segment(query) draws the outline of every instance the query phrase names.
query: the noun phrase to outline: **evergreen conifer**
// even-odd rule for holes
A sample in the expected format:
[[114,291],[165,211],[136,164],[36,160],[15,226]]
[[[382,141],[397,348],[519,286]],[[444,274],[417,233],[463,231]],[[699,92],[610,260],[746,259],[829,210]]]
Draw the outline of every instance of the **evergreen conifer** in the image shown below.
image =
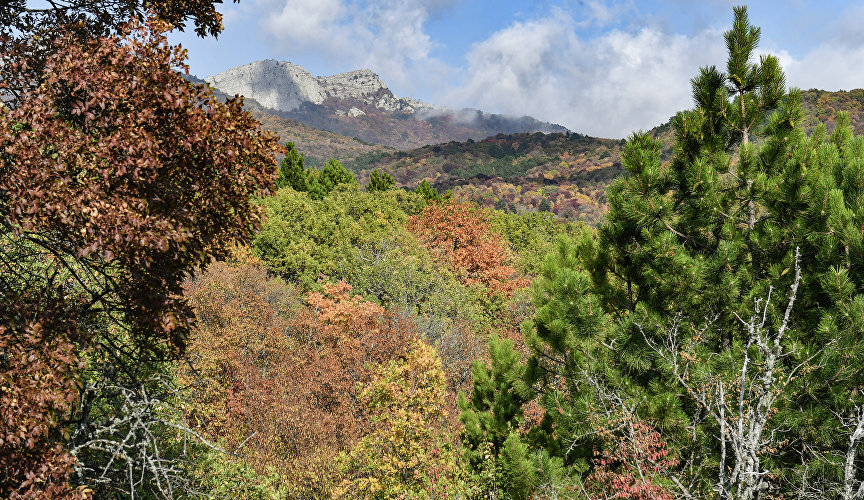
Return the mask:
[[599,444],[592,441],[590,425],[622,412],[659,430],[681,465],[666,474],[677,493],[691,497],[756,498],[766,494],[830,496],[862,484],[856,473],[864,465],[857,451],[864,426],[864,395],[860,389],[864,358],[864,228],[864,138],[854,136],[842,112],[831,135],[823,127],[808,136],[798,127],[802,114],[798,90],[786,92],[784,75],[775,56],[753,57],[761,32],[749,24],[746,8],[734,8],[734,24],[725,37],[729,57],[725,73],[714,67],[703,68],[691,82],[695,107],[674,117],[675,147],[671,163],[661,163],[661,145],[644,132],[632,135],[621,158],[627,173],[608,188],[609,215],[594,234],[587,232],[577,240],[562,239],[547,260],[535,287],[536,318],[523,331],[531,354],[524,371],[524,386],[533,388],[545,408],[545,418],[529,444],[573,466],[585,463]]
[[298,152],[293,142],[288,142],[286,146],[286,153],[280,164],[278,177],[275,184],[276,188],[279,189],[288,186],[299,192],[304,192],[308,190],[307,179],[307,173],[304,165],[305,155]]
[[370,175],[370,181],[366,188],[367,192],[386,191],[395,186],[395,181],[393,177],[386,173],[382,173],[375,169]]

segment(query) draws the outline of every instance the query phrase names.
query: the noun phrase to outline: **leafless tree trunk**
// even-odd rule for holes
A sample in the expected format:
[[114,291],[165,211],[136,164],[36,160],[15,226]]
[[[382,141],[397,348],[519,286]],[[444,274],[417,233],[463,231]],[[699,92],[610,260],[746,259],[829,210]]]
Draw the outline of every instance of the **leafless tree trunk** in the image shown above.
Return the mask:
[[[768,322],[768,313],[774,289],[770,288],[767,298],[755,300],[752,316],[745,319],[735,314],[747,334],[738,378],[731,378],[725,373],[712,373],[687,345],[679,329],[682,325],[681,316],[665,329],[666,333],[662,341],[654,340],[643,332],[646,342],[669,366],[673,376],[705,414],[716,423],[720,450],[720,460],[715,490],[721,499],[750,500],[757,498],[771,486],[761,465],[762,454],[776,445],[774,432],[769,421],[776,410],[776,402],[796,373],[811,362],[813,357],[801,361],[785,373],[779,369],[779,360],[793,353],[784,352],[783,341],[788,329],[801,278],[800,255],[796,248],[794,267],[795,274],[781,324],[774,330]],[[710,329],[716,319],[709,318],[703,331]]]
[[851,418],[845,419],[848,427],[852,428],[849,439],[849,444],[845,455],[844,466],[844,480],[842,494],[842,500],[855,500],[864,499],[864,481],[858,479],[857,470],[855,464],[858,448],[862,443],[862,438],[864,438],[864,407],[857,406]]

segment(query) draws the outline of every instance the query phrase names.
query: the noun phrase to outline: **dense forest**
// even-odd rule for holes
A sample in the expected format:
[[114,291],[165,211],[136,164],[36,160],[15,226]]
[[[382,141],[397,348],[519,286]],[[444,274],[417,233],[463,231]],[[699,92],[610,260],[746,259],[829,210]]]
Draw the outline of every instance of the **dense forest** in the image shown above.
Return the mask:
[[788,89],[776,57],[755,55],[761,33],[738,7],[726,36],[727,68],[694,68],[693,106],[660,128],[616,141],[571,134],[512,134],[400,152],[326,135],[345,157],[308,161],[301,142],[283,144],[235,98],[225,100],[179,74],[185,52],[167,43],[166,31],[191,27],[201,36],[216,36],[223,25],[212,0],[128,2],[58,1],[37,9],[22,0],[0,6],[0,94],[0,498],[296,498],[671,499],[864,498],[864,342],[864,137],[855,134],[861,91],[834,94]]

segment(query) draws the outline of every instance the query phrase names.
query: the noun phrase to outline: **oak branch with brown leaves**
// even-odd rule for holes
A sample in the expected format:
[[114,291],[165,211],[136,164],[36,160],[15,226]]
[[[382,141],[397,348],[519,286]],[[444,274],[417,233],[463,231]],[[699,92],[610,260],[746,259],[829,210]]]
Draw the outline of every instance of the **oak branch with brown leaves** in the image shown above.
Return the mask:
[[[280,145],[241,109],[240,99],[218,102],[206,88],[189,84],[175,69],[185,69],[183,50],[167,45],[164,22],[153,20],[122,25],[117,34],[85,39],[73,29],[47,41],[38,55],[8,36],[0,40],[3,88],[18,91],[16,99],[0,109],[0,309],[3,352],[0,361],[0,394],[25,391],[13,404],[0,404],[0,496],[26,495],[28,491],[51,491],[69,470],[70,458],[57,450],[68,439],[86,441],[97,426],[95,401],[76,397],[82,358],[90,360],[85,369],[126,388],[141,383],[149,366],[182,354],[194,313],[180,297],[182,282],[194,268],[224,254],[229,243],[247,237],[258,221],[249,197],[271,187]],[[59,473],[33,475],[44,463],[55,464]],[[33,379],[52,381],[26,385]],[[39,390],[39,398],[25,392]]]

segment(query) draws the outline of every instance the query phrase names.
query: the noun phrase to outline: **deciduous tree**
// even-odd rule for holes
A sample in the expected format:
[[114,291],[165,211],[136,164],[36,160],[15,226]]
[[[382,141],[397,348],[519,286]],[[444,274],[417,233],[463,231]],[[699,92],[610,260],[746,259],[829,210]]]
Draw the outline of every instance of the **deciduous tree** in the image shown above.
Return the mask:
[[[68,395],[82,387],[75,383],[80,358],[89,360],[87,378],[95,383],[84,388],[69,414],[45,395],[45,422],[58,426],[33,438],[47,439],[46,450],[57,444],[79,450],[78,460],[108,460],[110,453],[79,448],[123,417],[124,396],[94,389],[99,384],[137,389],[162,363],[183,353],[193,314],[180,295],[182,281],[191,270],[215,256],[224,255],[229,242],[247,237],[258,219],[249,197],[270,187],[279,145],[271,134],[263,133],[237,100],[219,103],[205,87],[190,85],[175,69],[184,67],[182,50],[168,45],[163,32],[168,26],[157,20],[146,24],[130,23],[115,34],[92,39],[70,32],[43,39],[39,55],[7,37],[0,40],[4,61],[0,88],[16,92],[16,100],[0,108],[0,288],[3,303],[20,304],[24,309],[3,318],[5,342],[9,345],[31,338],[24,351],[55,345],[58,352],[31,366],[34,375],[51,367],[52,393],[69,403]],[[116,484],[123,484],[130,469],[149,477],[151,470],[134,461],[113,460],[103,477],[119,474]],[[12,484],[36,470],[3,471],[9,481],[0,495],[13,495],[27,483]],[[4,379],[24,383],[29,377],[10,374],[25,367],[17,364],[0,366]],[[90,482],[93,463],[79,468],[75,481]],[[27,455],[34,444],[23,442],[5,453]],[[164,7],[180,15],[183,9]]]
[[371,430],[346,454],[341,457],[343,472],[346,476],[337,493],[352,498],[381,498],[460,497],[459,470],[458,460],[446,429],[446,410],[444,406],[446,382],[440,359],[434,348],[419,340],[414,342],[404,360],[392,361],[379,367],[373,380],[360,394],[360,405],[371,417]]
[[409,228],[424,244],[441,252],[446,260],[460,274],[465,284],[481,283],[493,292],[508,295],[516,289],[526,285],[527,281],[516,276],[516,271],[506,264],[507,256],[504,244],[500,237],[491,231],[485,213],[468,203],[430,204],[419,214],[411,218]]

